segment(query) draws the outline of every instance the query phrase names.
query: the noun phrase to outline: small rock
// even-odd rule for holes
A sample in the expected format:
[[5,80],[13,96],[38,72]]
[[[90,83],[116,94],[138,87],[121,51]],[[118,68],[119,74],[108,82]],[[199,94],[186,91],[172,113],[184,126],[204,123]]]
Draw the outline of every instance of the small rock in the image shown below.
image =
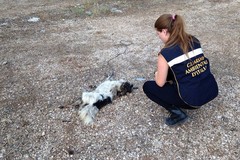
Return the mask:
[[57,108],[62,109],[66,108],[64,107],[66,106],[62,106],[62,105]]
[[32,18],[28,19],[28,22],[37,22],[41,19],[38,17],[30,17]]
[[41,29],[40,32],[41,33],[45,33],[45,29]]
[[138,81],[142,81],[147,80],[145,78],[141,77],[137,77],[136,80]]
[[8,61],[4,61],[3,63],[2,61],[2,65],[4,65],[8,64]]
[[70,156],[74,155],[74,150],[70,149],[67,149],[67,151]]
[[7,119],[3,118],[1,119],[1,123],[13,123],[11,119]]
[[8,23],[4,22],[5,23],[1,23],[0,26],[8,26]]
[[122,40],[121,39],[120,44],[128,46],[132,44],[134,44],[130,41],[126,40]]
[[113,13],[123,13],[123,11],[116,8],[112,8],[111,11]]
[[27,154],[26,153],[23,157],[26,159],[29,159],[29,155]]
[[87,14],[85,15],[92,16],[93,13],[90,11],[86,11],[85,13]]

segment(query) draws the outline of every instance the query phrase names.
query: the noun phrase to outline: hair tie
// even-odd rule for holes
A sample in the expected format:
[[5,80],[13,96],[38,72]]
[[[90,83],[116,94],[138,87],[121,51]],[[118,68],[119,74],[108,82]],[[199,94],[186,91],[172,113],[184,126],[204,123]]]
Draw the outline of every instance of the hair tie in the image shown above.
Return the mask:
[[176,15],[174,13],[172,16],[172,20],[175,20]]

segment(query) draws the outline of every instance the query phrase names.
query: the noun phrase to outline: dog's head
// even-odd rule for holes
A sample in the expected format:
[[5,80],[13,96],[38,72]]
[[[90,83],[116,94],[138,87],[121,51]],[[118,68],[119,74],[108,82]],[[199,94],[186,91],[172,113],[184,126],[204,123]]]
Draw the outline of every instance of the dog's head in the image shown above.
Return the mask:
[[118,96],[123,96],[127,94],[127,93],[131,93],[133,89],[133,84],[131,84],[128,82],[123,82],[121,86],[120,85],[120,89],[117,93]]

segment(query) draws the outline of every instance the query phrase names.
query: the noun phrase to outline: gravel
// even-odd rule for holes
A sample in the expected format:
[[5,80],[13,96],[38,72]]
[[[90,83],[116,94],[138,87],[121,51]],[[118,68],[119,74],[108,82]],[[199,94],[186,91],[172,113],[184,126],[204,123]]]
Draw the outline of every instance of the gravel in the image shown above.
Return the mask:
[[[22,5],[9,2],[4,6],[0,0],[0,11],[4,14],[0,15],[0,37],[1,41],[0,58],[0,159],[29,159],[126,159],[156,160],[161,159],[196,160],[205,159],[238,160],[240,149],[240,115],[239,105],[240,99],[240,54],[239,50],[240,34],[239,22],[240,12],[240,2],[236,0],[205,1],[201,0],[190,2],[185,0],[180,2],[161,0],[151,2],[145,1],[129,2],[132,7],[135,2],[138,7],[126,8],[127,1],[123,1],[125,7],[110,5],[119,13],[101,16],[61,18],[62,11],[52,20],[41,12],[48,3],[47,11],[67,7],[67,2],[54,2],[50,4],[43,0],[35,3],[40,4],[34,13],[32,7],[33,3],[28,3],[22,0]],[[163,45],[156,35],[153,25],[158,16],[164,13],[174,13],[182,15],[185,19],[188,32],[198,37],[202,43],[203,50],[211,62],[212,71],[216,78],[219,86],[219,96],[215,99],[198,110],[187,111],[191,119],[186,123],[177,127],[169,127],[164,124],[164,119],[168,113],[158,105],[150,101],[143,93],[142,86],[145,81],[153,78],[159,48]],[[107,76],[112,74],[114,79],[124,79],[130,81],[138,88],[132,93],[115,99],[112,104],[105,106],[97,115],[94,126],[84,126],[79,117],[78,112],[79,108],[72,105],[81,95],[82,91],[91,91],[93,87],[104,81]],[[26,20],[34,14],[41,20],[31,24]],[[19,14],[13,9],[21,5]],[[68,3],[73,4],[73,0]]]

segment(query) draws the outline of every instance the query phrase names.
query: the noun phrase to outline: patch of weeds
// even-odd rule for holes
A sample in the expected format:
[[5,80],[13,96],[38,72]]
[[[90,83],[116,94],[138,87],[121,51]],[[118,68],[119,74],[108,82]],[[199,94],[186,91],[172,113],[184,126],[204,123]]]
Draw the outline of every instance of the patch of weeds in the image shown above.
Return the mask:
[[92,8],[92,10],[93,14],[97,16],[100,15],[107,15],[111,13],[110,8],[108,5],[100,4],[101,5],[98,4],[96,5]]
[[107,15],[111,13],[110,4],[106,3],[100,3],[102,2],[98,0],[94,0],[92,1],[88,1],[84,3],[76,5],[77,6],[71,6],[69,9],[71,12],[77,16],[81,16],[79,17],[86,16],[94,16]]
[[78,6],[74,6],[69,8],[71,12],[77,15],[83,15],[85,13],[85,9],[84,5],[76,5]]

